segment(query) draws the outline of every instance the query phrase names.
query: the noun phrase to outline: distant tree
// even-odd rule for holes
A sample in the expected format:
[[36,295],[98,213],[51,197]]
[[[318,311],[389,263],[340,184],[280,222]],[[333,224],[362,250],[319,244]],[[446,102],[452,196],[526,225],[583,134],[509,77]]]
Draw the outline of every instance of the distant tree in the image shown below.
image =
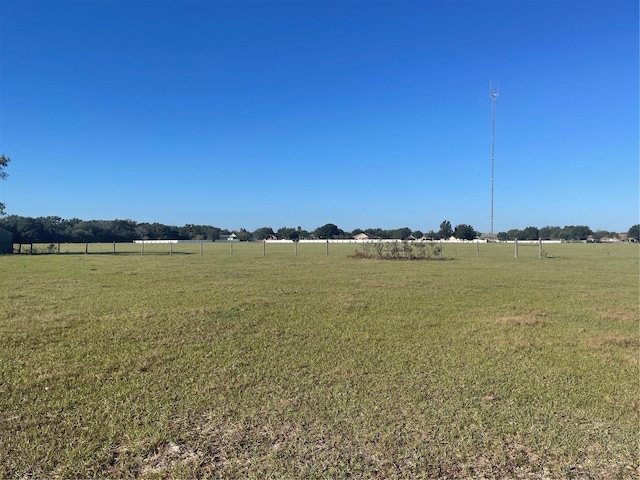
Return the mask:
[[509,234],[506,232],[498,232],[497,236],[498,240],[502,241],[506,241],[509,240]]
[[[93,222],[87,221],[79,221],[73,225],[71,232],[71,242],[92,242],[96,241],[95,230]],[[160,238],[155,236],[151,236],[147,238]]]
[[40,242],[45,235],[42,223],[39,219],[27,217],[16,217],[16,221],[13,229],[11,230],[15,235],[14,241],[21,243]]
[[35,219],[40,222],[42,226],[42,238],[38,238],[38,242],[55,242],[63,240],[63,238],[65,233],[66,221],[57,216],[50,216],[46,217],[42,217]]
[[543,240],[559,239],[560,238],[561,227],[557,226],[547,226],[539,229],[539,237]]
[[522,230],[520,239],[525,240],[538,240],[539,238],[539,230],[537,227],[531,226]]
[[278,239],[289,240],[297,240],[299,236],[299,233],[297,229],[288,227],[282,227],[278,229],[278,230],[275,234]]
[[240,230],[235,233],[236,234],[236,238],[240,241],[248,241],[252,240],[252,234],[242,227]]
[[632,238],[636,239],[636,241],[640,240],[640,224],[636,224],[629,228],[628,233],[630,239]]
[[132,242],[135,238],[136,222],[128,219],[124,220],[117,219],[110,222],[108,226],[110,233],[111,241],[122,242]]
[[522,239],[522,230],[518,229],[510,229],[507,233],[509,241],[510,240]]
[[215,227],[204,225],[185,224],[183,227],[178,228],[179,238],[189,240],[208,240],[215,241],[219,238],[221,230]]
[[455,238],[465,240],[472,240],[479,236],[478,232],[476,232],[472,226],[465,224],[460,224],[455,227],[454,232]]
[[274,230],[270,227],[263,227],[256,229],[253,233],[253,239],[256,240],[260,241],[269,238],[274,235]]
[[369,228],[363,231],[369,236],[369,238],[381,239],[384,238],[386,239],[389,238],[388,234],[386,231],[379,228]]
[[388,237],[394,239],[406,240],[411,234],[411,229],[407,227],[402,228],[390,230],[388,232]]
[[561,235],[563,239],[568,240],[585,240],[593,233],[591,229],[587,226],[565,226],[562,230]]
[[298,239],[304,239],[309,237],[309,232],[303,229],[299,226],[297,228],[298,235]]
[[345,233],[335,225],[330,223],[329,223],[317,228],[314,232],[317,237],[323,239],[330,239],[337,238],[343,235]]
[[414,238],[419,239],[423,237],[423,232],[419,230],[416,230],[411,233],[411,234]]
[[137,225],[136,232],[139,239],[178,239],[179,235],[177,227],[164,225],[156,222],[152,223],[141,223]]
[[[5,169],[8,165],[10,161],[10,158],[5,156],[6,155],[2,154],[0,156],[0,180],[7,180],[5,179],[9,176],[8,175],[5,171]],[[0,202],[0,216],[4,215],[5,213],[5,207],[4,203]]]
[[440,224],[440,228],[438,232],[438,237],[441,239],[447,239],[451,237],[454,233],[450,221],[446,220],[445,220]]

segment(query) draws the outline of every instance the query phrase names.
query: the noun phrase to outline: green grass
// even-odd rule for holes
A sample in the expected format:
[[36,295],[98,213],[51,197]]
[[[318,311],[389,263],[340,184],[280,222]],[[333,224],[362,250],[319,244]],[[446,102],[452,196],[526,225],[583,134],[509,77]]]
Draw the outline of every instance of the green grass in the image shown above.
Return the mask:
[[0,478],[72,478],[103,477],[184,478],[635,478],[640,474],[638,452],[640,404],[639,251],[636,245],[544,245],[546,258],[538,258],[538,247],[521,247],[515,260],[512,245],[481,245],[479,259],[474,245],[445,245],[444,254],[450,261],[383,261],[350,259],[357,245],[323,245],[300,244],[297,257],[293,245],[267,245],[264,257],[261,244],[235,244],[232,257],[226,244],[192,245],[179,244],[170,257],[167,245],[146,245],[142,256],[139,246],[121,244],[115,256],[110,245],[82,247],[61,245],[61,255],[17,255],[0,257]]

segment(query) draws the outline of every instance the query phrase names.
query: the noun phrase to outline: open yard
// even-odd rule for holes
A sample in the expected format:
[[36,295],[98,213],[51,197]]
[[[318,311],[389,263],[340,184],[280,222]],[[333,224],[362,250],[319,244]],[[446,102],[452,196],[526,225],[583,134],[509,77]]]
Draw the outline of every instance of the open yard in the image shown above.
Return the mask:
[[357,245],[317,245],[279,245],[249,244],[217,245],[176,245],[170,257],[168,245],[147,245],[143,256],[138,245],[118,245],[119,254],[111,254],[111,244],[84,255],[84,246],[61,246],[61,254],[0,256],[0,478],[413,478],[630,479],[639,477],[640,400],[639,247],[635,245],[544,245],[545,257],[539,259],[537,246],[521,248],[515,260],[512,245],[480,245],[478,259],[475,245],[444,245],[445,261],[385,261],[349,258]]

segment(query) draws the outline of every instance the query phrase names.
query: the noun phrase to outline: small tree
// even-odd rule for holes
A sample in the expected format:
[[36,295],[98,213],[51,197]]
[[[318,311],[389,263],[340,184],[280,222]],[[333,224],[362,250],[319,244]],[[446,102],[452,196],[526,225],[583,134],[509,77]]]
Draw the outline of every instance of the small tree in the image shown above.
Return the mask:
[[295,240],[299,239],[299,232],[295,228],[285,227],[280,227],[275,234],[278,239]]
[[269,238],[274,235],[273,229],[270,227],[263,227],[256,229],[253,233],[253,238],[256,240],[263,240]]
[[542,227],[539,231],[539,235],[542,240],[548,240],[560,238],[561,227],[557,226],[548,226]]
[[522,231],[522,235],[518,238],[520,239],[525,240],[538,240],[539,238],[539,230],[537,227],[533,226],[529,226]]
[[248,241],[252,240],[252,234],[245,229],[244,228],[240,228],[240,229],[236,234],[236,238],[240,241]]
[[472,240],[476,238],[478,234],[471,225],[464,224],[460,224],[455,227],[454,234],[455,238],[465,240]]
[[341,236],[345,233],[334,224],[329,223],[317,228],[314,233],[317,237],[323,239],[331,239],[336,238]]
[[[5,169],[8,165],[10,161],[10,158],[5,156],[6,155],[2,154],[0,156],[0,180],[5,180],[8,176],[8,174],[4,171]],[[4,215],[5,211],[5,207],[4,203],[0,202],[0,216]]]
[[451,237],[454,233],[450,221],[446,220],[444,220],[440,225],[440,229],[438,233],[438,237],[441,239],[447,239]]
[[519,229],[511,229],[507,232],[508,240],[511,240],[522,239],[522,231]]
[[629,239],[635,239],[636,241],[640,240],[640,224],[633,225],[635,226],[630,227],[628,231]]

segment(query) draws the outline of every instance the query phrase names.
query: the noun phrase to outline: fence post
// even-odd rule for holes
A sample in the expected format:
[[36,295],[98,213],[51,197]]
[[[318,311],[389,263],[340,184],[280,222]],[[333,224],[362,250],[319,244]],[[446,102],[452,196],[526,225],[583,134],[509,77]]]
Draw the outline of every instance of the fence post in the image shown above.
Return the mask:
[[142,239],[141,246],[141,255],[144,255],[144,239]]
[[541,237],[539,240],[539,258],[541,258],[543,257],[542,242]]
[[60,242],[57,242],[57,254],[60,254]]
[[113,241],[113,253],[116,254],[116,243],[117,242]]
[[476,242],[476,256],[478,259],[480,255],[479,248],[479,244],[480,243]]
[[33,243],[30,243],[30,254],[33,254]]
[[204,242],[200,241],[200,255],[203,256],[203,243]]
[[295,251],[295,255],[297,258],[298,252],[298,241],[296,240],[294,240]]
[[330,255],[329,254],[329,241],[327,238],[326,243],[326,256]]
[[266,239],[263,239],[263,256],[267,255],[266,254]]
[[516,237],[515,242],[515,246],[514,255],[517,260],[518,256],[518,240]]
[[173,246],[172,242],[169,242],[170,250],[170,256],[172,256],[172,244]]

